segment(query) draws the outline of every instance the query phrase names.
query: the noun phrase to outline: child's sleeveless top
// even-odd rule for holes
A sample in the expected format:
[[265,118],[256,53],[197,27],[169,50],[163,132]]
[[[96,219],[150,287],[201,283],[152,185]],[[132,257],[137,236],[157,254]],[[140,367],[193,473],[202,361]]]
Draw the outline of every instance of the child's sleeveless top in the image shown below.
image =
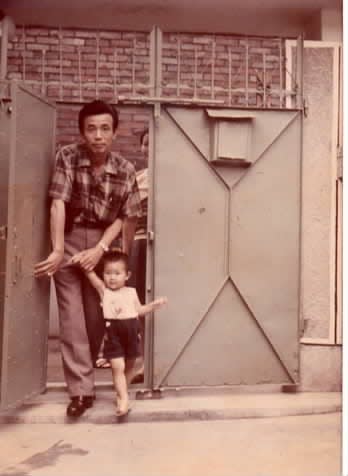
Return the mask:
[[135,288],[129,287],[124,287],[117,290],[112,290],[105,288],[103,297],[102,302],[103,314],[105,319],[121,319],[138,318],[138,309],[140,304]]

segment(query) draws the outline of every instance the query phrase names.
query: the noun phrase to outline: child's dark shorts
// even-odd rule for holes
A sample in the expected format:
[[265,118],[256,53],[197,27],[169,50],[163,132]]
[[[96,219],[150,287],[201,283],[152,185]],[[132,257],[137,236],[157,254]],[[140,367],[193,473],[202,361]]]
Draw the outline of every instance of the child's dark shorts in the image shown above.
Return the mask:
[[135,359],[141,355],[140,348],[140,335],[139,337],[140,328],[138,318],[130,318],[128,319],[105,319],[106,332],[104,344],[104,358],[109,359],[123,357],[126,359]]

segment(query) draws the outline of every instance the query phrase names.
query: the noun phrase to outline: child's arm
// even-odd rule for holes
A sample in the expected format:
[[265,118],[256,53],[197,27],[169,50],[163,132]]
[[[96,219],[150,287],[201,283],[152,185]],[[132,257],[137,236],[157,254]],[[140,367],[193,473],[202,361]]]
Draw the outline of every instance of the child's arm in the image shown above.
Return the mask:
[[165,297],[161,297],[145,305],[141,305],[139,301],[139,305],[138,310],[139,315],[144,315],[149,313],[156,309],[160,308],[168,302],[168,299]]
[[94,271],[90,271],[85,273],[87,277],[92,285],[97,291],[101,299],[102,299],[104,294],[105,286],[104,282],[100,279]]

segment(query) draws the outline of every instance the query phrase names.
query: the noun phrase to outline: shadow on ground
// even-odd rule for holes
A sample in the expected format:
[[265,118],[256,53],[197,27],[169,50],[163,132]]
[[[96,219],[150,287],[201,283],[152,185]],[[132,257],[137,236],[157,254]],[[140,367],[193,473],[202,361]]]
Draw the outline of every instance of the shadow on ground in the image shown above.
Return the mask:
[[30,476],[31,471],[55,465],[61,456],[69,455],[86,456],[89,452],[80,448],[74,448],[71,444],[67,444],[62,440],[60,440],[44,451],[40,452],[21,462],[15,466],[11,466],[4,471],[1,476]]

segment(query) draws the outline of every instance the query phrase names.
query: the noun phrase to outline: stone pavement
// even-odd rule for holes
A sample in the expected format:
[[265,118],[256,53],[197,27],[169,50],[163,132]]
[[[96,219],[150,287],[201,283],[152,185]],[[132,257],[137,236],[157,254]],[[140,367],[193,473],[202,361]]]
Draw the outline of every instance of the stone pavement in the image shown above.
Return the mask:
[[[131,403],[132,409],[126,420],[130,423],[143,422],[209,420],[221,420],[242,419],[322,414],[340,412],[342,408],[341,393],[312,393],[308,392],[298,393],[283,393],[279,392],[265,393],[243,393],[221,389],[187,391],[173,390],[154,395],[158,398],[148,398],[152,395],[137,393],[143,399],[136,399],[135,391],[131,391]],[[28,401],[19,408],[0,413],[0,423],[64,423],[69,421],[65,414],[66,407],[68,400],[66,393],[62,389],[53,387],[44,394],[32,400]],[[117,422],[114,403],[114,394],[112,390],[104,389],[99,389],[94,406],[78,419],[79,422],[108,424]]]
[[97,424],[91,423],[61,424],[16,424],[2,425],[0,472],[1,476],[108,476],[112,475],[127,476],[327,476],[348,476],[347,472],[341,472],[341,413],[330,414],[208,421],[180,421],[127,424]]

